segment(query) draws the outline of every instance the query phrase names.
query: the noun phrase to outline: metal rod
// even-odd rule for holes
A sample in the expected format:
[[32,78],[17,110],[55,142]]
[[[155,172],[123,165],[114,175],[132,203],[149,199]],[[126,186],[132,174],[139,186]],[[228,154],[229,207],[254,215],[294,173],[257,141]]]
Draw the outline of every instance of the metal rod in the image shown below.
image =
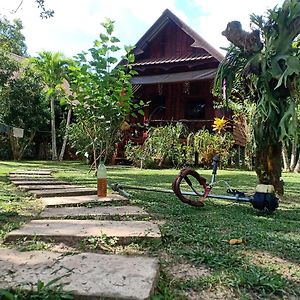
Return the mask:
[[112,190],[117,192],[122,196],[127,197],[125,198],[130,198],[131,196],[131,194],[130,194],[123,189],[123,187],[118,184],[112,184],[108,183],[108,185]]
[[123,190],[124,192],[124,189],[138,190],[145,191],[153,192],[170,193],[174,194],[173,190],[162,189],[150,188],[143,187],[139,187],[127,185],[112,184],[111,187],[112,189],[117,191],[119,190]]
[[236,196],[219,195],[215,194],[208,194],[208,196],[206,197],[211,198],[220,199],[236,201],[241,202],[251,202],[252,200],[252,198],[248,197],[239,197],[238,195]]
[[[143,191],[156,192],[174,194],[174,190],[164,189],[160,189],[143,187],[139,187],[127,185],[123,185],[115,184],[110,186],[112,189],[121,193],[125,193],[130,196],[131,195],[124,191],[124,189],[140,190]],[[232,196],[212,194],[210,192],[207,197],[209,198],[220,199],[235,201],[240,202],[251,202],[253,198],[247,197]],[[183,195],[194,196],[200,196],[193,192],[182,192]]]

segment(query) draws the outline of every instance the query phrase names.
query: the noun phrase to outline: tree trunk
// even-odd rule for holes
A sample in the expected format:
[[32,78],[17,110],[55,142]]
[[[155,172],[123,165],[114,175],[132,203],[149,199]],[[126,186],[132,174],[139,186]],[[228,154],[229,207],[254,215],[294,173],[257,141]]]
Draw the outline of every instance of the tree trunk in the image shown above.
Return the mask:
[[296,173],[300,173],[300,153],[299,155],[298,160],[296,165],[294,169],[295,174]]
[[57,153],[56,136],[55,118],[55,101],[54,97],[51,97],[50,103],[51,113],[51,130],[52,148],[52,160],[57,160]]
[[11,148],[13,156],[13,160],[18,160],[19,155],[17,154],[19,153],[18,149],[19,149],[17,137],[16,139],[12,134],[13,133],[9,133],[8,135]]
[[282,156],[284,168],[284,171],[291,171],[289,167],[290,167],[290,163],[288,155],[288,152],[285,144],[284,146],[283,144],[282,149]]
[[291,155],[290,164],[289,168],[292,172],[293,171],[296,163],[296,157],[297,149],[295,140],[294,138],[292,142]]
[[63,142],[61,150],[59,157],[59,161],[62,161],[63,159],[66,147],[68,138],[68,133],[70,125],[72,112],[72,111],[71,107],[68,111],[67,118],[66,126],[65,130],[64,139],[63,137]]
[[95,172],[96,174],[97,170],[97,160],[96,149],[94,141],[92,145],[93,157],[93,162],[92,167],[94,164]]
[[162,167],[165,161],[165,156],[162,156],[159,160],[158,167]]
[[27,142],[28,143],[23,143],[23,145],[19,153],[19,159],[17,160],[21,160],[23,157],[24,153],[28,147],[32,142],[35,136],[36,132],[36,131],[32,132],[31,133],[29,139]]
[[31,132],[29,138],[27,138],[25,136],[22,138],[22,142],[19,138],[14,137],[12,134],[9,134],[9,140],[11,148],[13,155],[13,159],[18,161],[22,159],[25,151],[32,142],[35,136],[36,132],[37,131]]
[[281,162],[282,146],[279,142],[278,144],[273,144],[268,146],[268,148],[258,148],[256,152],[256,172],[259,179],[259,183],[267,184],[271,184],[274,186],[275,190],[279,195],[283,195],[284,191],[283,182],[280,178],[281,178],[281,172],[282,166]]

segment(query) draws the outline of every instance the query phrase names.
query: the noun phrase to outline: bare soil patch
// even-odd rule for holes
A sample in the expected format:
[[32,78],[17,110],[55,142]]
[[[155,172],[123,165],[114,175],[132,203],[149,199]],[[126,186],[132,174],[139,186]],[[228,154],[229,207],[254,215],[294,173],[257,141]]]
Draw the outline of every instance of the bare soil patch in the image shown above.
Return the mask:
[[287,279],[290,280],[300,283],[300,264],[297,263],[292,261],[286,260],[277,256],[275,256],[267,252],[263,251],[254,251],[249,254],[249,250],[245,254],[249,256],[250,255],[252,260],[254,264],[266,266],[273,271],[281,275]]
[[185,293],[188,300],[227,300],[236,299],[236,295],[231,291],[227,289],[218,289],[216,290],[209,290],[197,291],[191,290]]
[[195,279],[199,277],[208,276],[211,274],[211,270],[208,268],[204,266],[195,266],[185,262],[181,263],[175,264],[167,268],[167,271],[175,278],[179,280],[182,280]]

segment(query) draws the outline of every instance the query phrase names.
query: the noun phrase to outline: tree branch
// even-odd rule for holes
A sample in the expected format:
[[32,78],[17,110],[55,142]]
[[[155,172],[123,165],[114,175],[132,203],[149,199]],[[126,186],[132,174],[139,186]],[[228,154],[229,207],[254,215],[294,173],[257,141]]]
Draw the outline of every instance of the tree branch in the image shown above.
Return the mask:
[[[35,0],[39,9],[41,10],[40,15],[40,16],[42,19],[46,19],[54,16],[54,10],[50,9],[46,9],[44,4],[45,0]],[[20,1],[16,9],[12,10],[12,13],[15,14],[20,9],[23,4],[24,0],[20,0]]]
[[243,30],[240,22],[238,21],[233,21],[228,23],[226,28],[222,33],[229,41],[242,50],[248,53],[253,53],[261,50],[263,46],[263,45],[260,38],[260,34],[259,30],[255,30],[250,33]]
[[19,10],[23,3],[23,0],[21,0],[17,8],[12,11],[13,14],[17,13],[18,9]]

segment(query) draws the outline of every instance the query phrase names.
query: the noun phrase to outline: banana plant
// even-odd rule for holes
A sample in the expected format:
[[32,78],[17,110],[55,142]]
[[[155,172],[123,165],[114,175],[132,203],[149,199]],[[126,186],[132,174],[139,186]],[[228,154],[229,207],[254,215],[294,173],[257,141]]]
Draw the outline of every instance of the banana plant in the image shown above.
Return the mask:
[[299,99],[300,75],[300,56],[296,41],[300,32],[300,0],[285,0],[282,6],[268,10],[266,16],[250,15],[251,22],[255,30],[248,32],[244,31],[238,21],[229,22],[226,29],[222,34],[232,43],[225,58],[219,67],[214,84],[214,93],[228,100],[232,97],[232,93],[243,95],[247,94],[247,98],[256,104],[256,109],[254,127],[254,132],[256,148],[256,170],[260,183],[273,184],[278,194],[283,194],[283,182],[281,178],[281,158],[282,142],[292,137],[297,139],[297,119],[296,110]]

